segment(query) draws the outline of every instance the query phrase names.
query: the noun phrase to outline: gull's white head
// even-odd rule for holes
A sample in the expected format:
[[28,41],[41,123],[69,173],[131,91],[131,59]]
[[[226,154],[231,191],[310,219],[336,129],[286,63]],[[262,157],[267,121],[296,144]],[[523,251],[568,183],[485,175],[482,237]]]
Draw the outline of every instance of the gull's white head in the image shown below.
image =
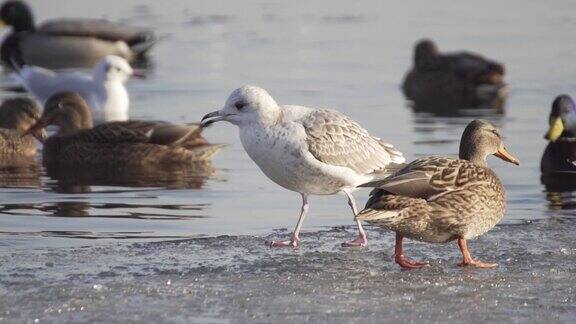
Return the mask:
[[274,99],[270,96],[266,90],[256,86],[247,85],[233,91],[226,101],[224,108],[206,115],[202,119],[202,125],[205,126],[218,121],[227,121],[233,124],[240,126],[256,123],[264,124],[273,123],[279,118],[280,110]]
[[109,81],[115,81],[126,82],[134,73],[133,69],[128,62],[124,59],[118,56],[112,55],[108,55],[101,59],[94,68],[93,73],[94,79],[98,80]]

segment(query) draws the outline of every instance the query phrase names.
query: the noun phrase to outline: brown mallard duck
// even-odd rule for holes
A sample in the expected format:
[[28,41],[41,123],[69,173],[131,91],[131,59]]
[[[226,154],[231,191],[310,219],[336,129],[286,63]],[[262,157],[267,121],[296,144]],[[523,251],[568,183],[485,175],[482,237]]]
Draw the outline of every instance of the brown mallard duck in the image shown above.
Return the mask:
[[362,185],[377,187],[373,191],[364,209],[355,218],[396,232],[395,261],[404,268],[419,268],[427,263],[410,261],[403,256],[402,241],[404,237],[431,243],[441,243],[457,240],[463,256],[462,266],[493,267],[497,265],[474,260],[468,250],[466,240],[482,235],[496,225],[505,213],[505,194],[503,186],[494,172],[486,165],[486,156],[492,154],[504,160],[518,165],[519,161],[504,149],[501,132],[492,123],[482,120],[473,120],[466,128],[461,138],[459,159],[437,156],[420,158],[412,162],[389,178]]
[[216,144],[209,144],[201,135],[202,128],[199,124],[191,125],[177,125],[164,122],[142,121],[109,122],[93,127],[91,112],[86,103],[78,93],[61,93],[50,97],[46,103],[42,116],[28,131],[32,132],[50,125],[55,125],[59,127],[59,131],[44,142],[43,158],[44,164],[53,165],[79,164],[86,165],[104,164],[120,166],[131,165],[187,163],[203,161],[213,156],[224,145]]
[[54,19],[37,26],[30,8],[25,2],[17,0],[10,0],[4,2],[0,8],[0,25],[8,25],[12,27],[12,31],[3,41],[0,52],[3,63],[11,67],[11,53],[18,52],[27,64],[49,68],[91,67],[104,57],[108,55],[116,55],[130,61],[143,57],[148,50],[154,45],[157,40],[153,32],[142,28],[125,26],[104,20],[90,19]]
[[556,185],[562,186],[569,185],[573,188],[576,177],[576,106],[572,98],[567,95],[561,95],[556,97],[552,104],[552,110],[549,117],[549,123],[550,127],[545,137],[549,142],[542,156],[541,161],[542,183],[556,187]]
[[406,97],[413,102],[416,110],[429,110],[484,107],[489,108],[502,108],[507,91],[504,81],[505,69],[502,64],[485,58],[480,55],[468,52],[440,53],[435,43],[427,38],[417,43],[414,50],[414,67],[407,73],[403,82],[402,89]]
[[[12,98],[4,101],[0,107],[0,160],[4,161],[21,158],[26,158],[35,156],[37,150],[37,146],[32,136],[21,136],[39,119],[41,114],[39,105],[30,99],[26,98]],[[33,134],[41,139],[45,138],[45,131],[39,130]]]

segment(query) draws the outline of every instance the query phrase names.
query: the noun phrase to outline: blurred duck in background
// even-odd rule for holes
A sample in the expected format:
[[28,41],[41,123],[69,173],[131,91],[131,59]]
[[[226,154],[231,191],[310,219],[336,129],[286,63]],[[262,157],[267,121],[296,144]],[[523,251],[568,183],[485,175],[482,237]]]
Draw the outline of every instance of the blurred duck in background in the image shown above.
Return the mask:
[[[41,113],[40,106],[32,100],[27,98],[11,98],[4,101],[0,106],[0,160],[2,165],[8,163],[35,157],[37,150],[37,145],[32,136],[23,136],[29,128],[33,125],[40,119]],[[46,138],[46,134],[43,129],[34,130],[34,136],[42,141]]]
[[110,55],[102,58],[94,68],[91,74],[76,72],[64,72],[58,73],[41,67],[25,65],[17,58],[12,58],[16,77],[21,84],[40,101],[44,104],[53,94],[64,92],[75,92],[80,94],[89,105],[92,110],[92,115],[96,123],[129,120],[129,96],[124,83],[135,73],[127,61],[121,57]]
[[519,161],[505,149],[500,130],[490,122],[478,119],[469,123],[463,133],[460,143],[459,158],[437,156],[418,158],[388,178],[362,185],[368,187],[377,187],[371,193],[365,208],[355,218],[396,232],[395,261],[403,268],[411,269],[423,267],[428,263],[409,260],[404,256],[402,242],[404,237],[431,243],[443,243],[457,240],[464,260],[459,265],[486,268],[496,267],[495,263],[487,263],[472,259],[467,246],[467,240],[480,236],[494,227],[503,218],[505,211],[505,189],[496,174],[487,166],[486,159],[488,155],[494,155],[508,162],[519,165]]
[[419,111],[435,113],[451,113],[456,112],[460,109],[479,108],[487,108],[499,110],[503,109],[506,96],[508,91],[504,81],[505,69],[502,64],[485,58],[480,55],[468,52],[441,53],[433,40],[425,39],[417,43],[414,50],[414,65],[404,78],[402,89],[406,98],[412,101],[415,111]]
[[153,165],[162,166],[174,164],[189,164],[193,162],[203,162],[210,158],[224,146],[217,144],[209,144],[201,135],[202,128],[199,124],[189,125],[177,125],[164,122],[138,121],[110,122],[93,127],[92,116],[90,110],[82,97],[76,93],[62,93],[51,96],[46,103],[41,118],[26,132],[34,134],[51,124],[59,128],[58,132],[45,141],[43,151],[43,161],[45,165],[81,165],[88,168],[95,165],[106,165],[122,167],[129,166]]
[[24,61],[28,64],[54,69],[81,67],[92,68],[99,60],[108,55],[115,55],[123,58],[130,62],[144,58],[148,50],[155,44],[157,40],[153,32],[142,28],[119,25],[105,20],[91,19],[57,19],[47,21],[36,27],[31,9],[25,2],[17,0],[4,1],[0,9],[0,24],[12,26],[12,31],[4,40],[0,50],[1,58],[4,64],[11,66],[10,53],[16,51],[20,52]]
[[568,190],[576,190],[576,106],[572,98],[567,95],[561,95],[556,97],[552,104],[552,109],[549,118],[549,129],[545,136],[549,142],[542,156],[541,161],[542,182],[550,189],[563,191]]

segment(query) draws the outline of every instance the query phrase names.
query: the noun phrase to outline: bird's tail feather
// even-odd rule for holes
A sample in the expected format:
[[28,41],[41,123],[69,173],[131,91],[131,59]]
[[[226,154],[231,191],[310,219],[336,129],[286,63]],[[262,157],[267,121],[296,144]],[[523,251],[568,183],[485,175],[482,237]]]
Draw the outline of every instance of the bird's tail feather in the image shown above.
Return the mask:
[[210,159],[224,147],[228,145],[224,144],[208,144],[199,147],[195,147],[193,151],[194,155],[193,153],[192,161],[204,161]]
[[360,212],[355,216],[355,220],[360,221],[365,221],[369,222],[373,221],[382,220],[395,217],[398,215],[399,211],[395,210],[379,210],[368,208],[366,208]]

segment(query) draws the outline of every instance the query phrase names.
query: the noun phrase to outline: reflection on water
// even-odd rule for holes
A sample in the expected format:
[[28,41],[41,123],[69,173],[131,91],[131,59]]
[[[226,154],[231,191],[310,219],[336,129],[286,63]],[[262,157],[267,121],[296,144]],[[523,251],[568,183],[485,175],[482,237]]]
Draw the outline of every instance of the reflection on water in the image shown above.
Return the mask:
[[490,110],[480,110],[474,109],[467,112],[463,110],[450,114],[444,116],[440,116],[428,113],[414,113],[413,118],[413,129],[415,133],[421,135],[413,143],[418,146],[427,146],[432,147],[445,146],[458,148],[461,134],[461,132],[470,121],[475,118],[480,118],[488,120],[494,123],[499,127],[502,127],[504,120],[502,115]]
[[[4,197],[0,203],[0,224],[4,224],[1,234],[15,238],[22,237],[46,237],[94,239],[130,239],[198,237],[183,230],[180,234],[174,231],[169,235],[159,233],[144,223],[134,225],[133,221],[161,222],[190,220],[207,218],[204,209],[210,204],[202,200],[198,201],[190,191],[202,188],[215,171],[211,162],[174,166],[153,166],[149,165],[125,167],[72,167],[60,168],[56,167],[42,168],[35,160],[18,165],[7,165],[0,167],[0,189]],[[164,197],[180,190],[186,192],[183,197],[190,197],[190,201],[166,201]],[[100,226],[81,222],[81,218],[99,219]],[[58,222],[50,221],[55,217],[63,220]],[[46,230],[43,226],[55,229]],[[172,223],[169,227],[178,226]]]
[[[576,65],[570,63],[576,54],[576,45],[571,34],[558,31],[575,29],[576,23],[571,17],[575,4],[567,2],[552,7],[544,2],[521,2],[492,3],[503,8],[496,16],[492,6],[475,6],[474,19],[460,13],[470,11],[469,4],[443,0],[436,2],[398,2],[392,5],[376,1],[358,2],[315,2],[297,3],[287,1],[197,2],[179,2],[169,6],[160,1],[144,0],[71,2],[67,0],[31,1],[38,22],[57,17],[104,18],[154,29],[162,39],[150,53],[151,61],[136,66],[148,70],[146,80],[128,80],[132,118],[183,123],[198,121],[206,112],[221,108],[231,90],[244,84],[255,84],[267,88],[279,103],[335,108],[350,116],[373,133],[394,144],[410,160],[422,155],[456,155],[462,131],[471,118],[481,117],[493,121],[502,128],[509,149],[523,161],[521,167],[512,167],[495,159],[488,161],[506,187],[509,203],[504,223],[544,218],[562,211],[549,211],[549,206],[569,208],[574,197],[569,193],[543,195],[538,166],[546,142],[542,140],[551,101],[558,93],[573,92]],[[7,170],[0,174],[0,229],[18,236],[0,235],[0,245],[55,242],[42,237],[180,237],[192,235],[267,235],[274,229],[293,226],[298,209],[298,196],[279,187],[262,174],[241,148],[236,127],[224,126],[204,131],[209,142],[232,144],[214,159],[215,175],[212,170],[110,170],[50,170],[44,174],[39,167],[30,172]],[[423,37],[435,38],[446,51],[464,49],[496,57],[511,71],[506,78],[511,90],[502,108],[482,109],[453,109],[445,106],[405,108],[405,98],[400,89],[405,72],[411,67],[414,41]],[[339,196],[312,197],[314,208],[303,229],[309,231],[351,223],[349,212]],[[359,206],[366,201],[369,192],[360,189],[356,196]],[[0,75],[0,88],[13,84],[8,74]],[[2,90],[0,97],[14,95]]]
[[545,187],[546,191],[553,192],[561,192],[559,193],[567,192],[576,191],[576,173],[570,172],[556,172],[556,173],[544,175],[541,176],[541,182]]
[[549,202],[549,208],[552,210],[572,210],[576,209],[576,192],[573,186],[571,191],[558,192],[554,191],[546,191],[546,197]]
[[[95,240],[100,239],[170,239],[187,238],[194,238],[201,237],[201,235],[170,236],[152,235],[153,231],[147,232],[103,232],[81,231],[51,231],[29,232],[8,232],[0,231],[0,235],[15,236],[15,237],[20,236],[45,237],[56,238],[85,239]],[[1,241],[0,246],[2,246]]]
[[163,204],[137,204],[133,203],[129,204],[113,203],[100,204],[82,200],[82,197],[77,201],[60,201],[52,203],[40,203],[36,204],[24,203],[5,204],[0,206],[0,214],[9,215],[29,215],[44,216],[67,217],[83,217],[88,216],[104,218],[155,220],[174,220],[204,218],[208,216],[189,213],[199,212],[203,210],[206,204],[177,205]]
[[35,158],[27,158],[22,160],[13,160],[5,161],[7,160],[0,161],[0,187],[41,187],[41,168],[38,162]]
[[505,112],[505,99],[498,98],[484,105],[481,105],[475,108],[464,108],[447,104],[440,103],[434,104],[417,104],[408,100],[407,105],[415,113],[423,113],[435,116],[444,117],[461,117],[465,116],[470,117],[482,117],[503,115]]
[[111,186],[134,187],[156,187],[172,189],[200,189],[205,183],[207,178],[214,173],[214,169],[210,160],[203,163],[195,163],[187,165],[168,166],[146,165],[120,167],[98,166],[91,166],[89,169],[81,166],[68,166],[64,167],[54,166],[47,166],[47,175],[56,181],[47,183],[47,187],[55,192],[62,193],[86,193],[91,192],[91,186]]

